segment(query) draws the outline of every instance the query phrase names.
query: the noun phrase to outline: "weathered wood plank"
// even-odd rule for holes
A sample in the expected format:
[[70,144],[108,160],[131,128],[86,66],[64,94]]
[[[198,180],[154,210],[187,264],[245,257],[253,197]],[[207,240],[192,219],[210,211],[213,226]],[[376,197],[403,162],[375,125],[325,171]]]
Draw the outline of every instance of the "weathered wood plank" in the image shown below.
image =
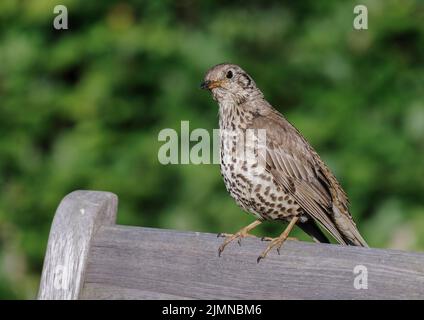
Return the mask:
[[64,198],[57,209],[50,232],[38,296],[39,299],[75,299],[79,298],[81,289],[84,281],[86,265],[92,238],[101,225],[115,225],[117,206],[117,197],[113,194],[108,192],[86,191],[75,191]]
[[[220,259],[217,255],[217,249],[222,240],[211,234],[119,226],[100,227],[92,242],[81,299],[137,299],[148,298],[179,299],[424,299],[424,254],[389,250],[363,248],[289,241],[283,246],[280,256],[273,250],[267,258],[258,264],[256,258],[268,243],[255,239],[243,239],[241,248],[235,243],[228,246]],[[368,289],[356,290],[353,285],[355,276],[353,269],[358,265],[364,265],[368,271]]]
[[[77,191],[64,198],[56,212],[49,238],[38,298],[45,299],[236,299],[424,299],[424,254],[407,252],[288,241],[283,248],[279,257],[274,251],[258,265],[255,259],[267,244],[257,239],[244,239],[242,247],[233,244],[226,248],[221,259],[217,255],[217,249],[222,240],[211,234],[119,226],[115,225],[117,197],[108,192]],[[354,289],[354,266],[364,265],[368,271],[368,289]]]

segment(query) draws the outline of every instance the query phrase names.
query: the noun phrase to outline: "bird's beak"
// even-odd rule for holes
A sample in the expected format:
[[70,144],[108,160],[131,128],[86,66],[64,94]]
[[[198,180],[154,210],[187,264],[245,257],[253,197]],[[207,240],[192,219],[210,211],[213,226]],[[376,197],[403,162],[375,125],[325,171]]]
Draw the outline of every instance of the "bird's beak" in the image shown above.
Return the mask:
[[210,90],[214,88],[220,87],[222,83],[221,81],[211,81],[207,80],[207,81],[202,82],[200,86],[201,89],[208,89]]

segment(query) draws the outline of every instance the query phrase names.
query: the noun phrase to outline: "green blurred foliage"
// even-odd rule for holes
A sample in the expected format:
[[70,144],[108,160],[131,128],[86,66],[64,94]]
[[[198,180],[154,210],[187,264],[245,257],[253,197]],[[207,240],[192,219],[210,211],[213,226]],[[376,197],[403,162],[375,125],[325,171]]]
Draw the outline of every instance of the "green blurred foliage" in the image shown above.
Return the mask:
[[[164,128],[180,129],[180,120],[189,120],[191,128],[205,128],[210,131],[217,126],[217,106],[209,94],[197,88],[205,72],[212,65],[226,61],[239,64],[251,74],[270,102],[301,130],[335,172],[350,197],[352,212],[364,236],[372,246],[413,250],[424,250],[424,75],[423,2],[408,0],[363,0],[369,10],[369,30],[357,31],[352,28],[354,1],[268,1],[266,5],[253,1],[163,1],[1,0],[0,8],[0,298],[33,298],[36,293],[50,226],[55,209],[66,194],[76,189],[106,190],[116,193],[120,200],[118,223],[123,224],[212,232],[233,232],[253,220],[242,212],[226,192],[217,165],[160,165],[157,159],[159,131]],[[53,27],[53,7],[58,4],[65,4],[69,11],[69,30],[56,31]],[[277,224],[267,223],[258,228],[257,235],[276,235],[283,227]],[[300,239],[309,239],[298,231]]]

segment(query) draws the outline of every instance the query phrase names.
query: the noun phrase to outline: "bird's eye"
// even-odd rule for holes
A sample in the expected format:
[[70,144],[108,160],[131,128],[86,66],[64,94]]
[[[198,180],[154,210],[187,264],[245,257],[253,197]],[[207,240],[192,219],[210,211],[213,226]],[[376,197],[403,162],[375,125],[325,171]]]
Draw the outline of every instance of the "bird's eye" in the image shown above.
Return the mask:
[[227,72],[226,77],[226,78],[231,79],[233,77],[233,73],[231,70]]

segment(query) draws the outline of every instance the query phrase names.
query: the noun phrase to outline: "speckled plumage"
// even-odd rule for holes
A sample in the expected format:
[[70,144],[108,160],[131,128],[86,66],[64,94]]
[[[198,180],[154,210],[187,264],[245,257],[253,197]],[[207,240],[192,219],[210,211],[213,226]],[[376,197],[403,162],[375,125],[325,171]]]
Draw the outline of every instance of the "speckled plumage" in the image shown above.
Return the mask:
[[[220,158],[220,170],[226,187],[231,196],[235,199],[236,203],[246,211],[251,213],[257,218],[263,220],[279,220],[288,221],[293,215],[301,215],[303,211],[290,194],[284,192],[282,187],[279,186],[269,171],[265,170],[264,166],[259,164],[258,152],[255,148],[259,142],[257,131],[251,130],[251,137],[246,133],[250,128],[254,116],[251,112],[242,110],[243,105],[238,105],[228,108],[224,106],[220,108],[220,127],[221,131]],[[249,158],[245,155],[249,149],[253,157]],[[239,142],[233,137],[242,138],[244,142]],[[239,147],[244,148],[245,153],[239,152]],[[233,123],[238,123],[236,128],[232,127]],[[308,219],[304,215],[303,220]]]
[[[367,246],[356,227],[348,210],[348,201],[347,196],[334,176],[299,131],[267,102],[251,77],[237,65],[221,64],[212,68],[207,72],[203,86],[211,90],[213,97],[219,104],[219,124],[221,132],[221,171],[226,188],[238,204],[246,211],[252,213],[258,220],[275,220],[290,221],[297,216],[296,224],[318,241],[324,242],[328,241],[315,222],[319,223],[341,244]],[[266,133],[266,143],[258,147],[259,129]],[[250,150],[243,155],[238,148],[239,142],[234,137],[245,139],[244,150]],[[255,136],[254,140],[246,138],[249,132],[249,137]]]

